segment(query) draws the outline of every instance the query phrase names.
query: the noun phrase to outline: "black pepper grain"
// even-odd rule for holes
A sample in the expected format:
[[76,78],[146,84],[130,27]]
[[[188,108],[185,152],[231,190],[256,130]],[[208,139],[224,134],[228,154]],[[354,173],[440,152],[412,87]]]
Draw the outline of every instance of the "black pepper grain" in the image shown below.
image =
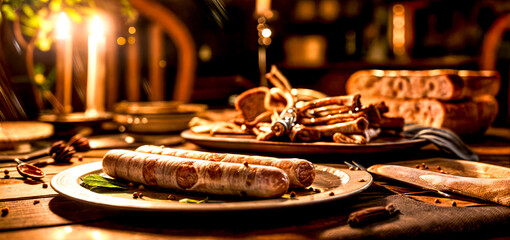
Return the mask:
[[44,188],[48,188],[48,184],[47,183],[43,183],[42,186]]
[[1,209],[1,213],[2,217],[6,216],[9,212],[9,208],[8,207],[4,207]]
[[297,195],[293,190],[291,193],[290,191],[290,196],[291,198],[295,198]]

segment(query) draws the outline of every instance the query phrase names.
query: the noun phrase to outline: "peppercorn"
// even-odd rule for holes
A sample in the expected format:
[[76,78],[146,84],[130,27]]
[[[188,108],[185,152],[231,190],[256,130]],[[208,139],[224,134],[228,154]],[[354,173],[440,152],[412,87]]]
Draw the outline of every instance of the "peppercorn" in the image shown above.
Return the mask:
[[297,195],[293,190],[290,194],[291,199],[292,198],[295,198]]
[[4,207],[1,209],[2,217],[6,216],[9,212],[9,208],[8,207]]
[[43,188],[47,188],[48,186],[48,184],[47,183],[43,183],[42,186]]

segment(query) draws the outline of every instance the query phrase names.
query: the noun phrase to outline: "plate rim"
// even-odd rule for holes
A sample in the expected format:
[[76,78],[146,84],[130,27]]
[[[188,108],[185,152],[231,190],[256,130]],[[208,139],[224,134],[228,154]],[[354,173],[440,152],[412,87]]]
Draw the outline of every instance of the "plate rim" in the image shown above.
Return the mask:
[[[406,141],[386,142],[376,142],[364,144],[349,144],[329,142],[319,141],[321,142],[287,142],[265,141],[258,141],[253,138],[241,138],[220,136],[214,137],[209,137],[205,134],[201,134],[193,133],[189,128],[181,132],[180,136],[184,139],[200,146],[212,147],[217,149],[240,150],[252,149],[253,145],[266,146],[270,146],[274,148],[257,148],[259,152],[274,153],[315,153],[308,148],[322,148],[322,153],[326,154],[333,153],[353,153],[357,152],[356,150],[364,151],[368,149],[374,149],[383,150],[379,152],[389,151],[384,149],[389,146],[398,147],[399,149],[410,148],[418,148],[430,144],[426,139],[417,138],[413,139],[403,137]],[[235,147],[217,147],[220,143],[227,144],[235,144]],[[280,147],[292,148],[286,151]],[[243,146],[252,146],[248,148],[244,148]],[[216,146],[211,146],[211,144],[216,144]],[[369,153],[377,152],[376,150]]]
[[[51,187],[59,194],[71,199],[90,204],[122,210],[129,210],[155,212],[198,212],[241,211],[279,209],[306,206],[325,203],[349,197],[357,194],[365,190],[372,185],[373,181],[372,175],[365,171],[356,171],[314,163],[315,167],[320,171],[340,171],[349,178],[347,183],[352,190],[344,192],[341,186],[319,193],[293,198],[259,199],[235,202],[196,204],[174,202],[154,201],[149,201],[117,197],[93,192],[79,185],[78,180],[82,176],[102,169],[102,161],[88,163],[64,170],[53,177],[50,183]],[[365,181],[358,181],[361,177]],[[330,196],[330,192],[335,193]]]

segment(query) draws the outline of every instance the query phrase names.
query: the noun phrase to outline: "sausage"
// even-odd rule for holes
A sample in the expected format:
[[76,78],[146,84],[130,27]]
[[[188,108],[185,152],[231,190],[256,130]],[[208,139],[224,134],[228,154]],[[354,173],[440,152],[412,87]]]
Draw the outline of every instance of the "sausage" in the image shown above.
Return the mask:
[[291,187],[307,187],[311,185],[315,178],[315,170],[313,164],[307,160],[295,158],[279,158],[259,156],[221,153],[215,153],[196,151],[168,148],[151,145],[145,145],[137,148],[135,151],[149,153],[166,155],[180,157],[220,162],[241,163],[247,162],[248,164],[261,165],[276,167],[283,170],[287,175],[289,179]]
[[361,100],[360,102],[361,95],[359,94],[352,94],[354,95],[337,96],[318,99],[303,103],[302,105],[297,107],[297,111],[298,115],[302,115],[301,114],[309,109],[312,109],[329,105],[338,105],[349,106],[353,108],[353,109],[360,108],[361,108]]
[[252,165],[217,162],[182,158],[176,157],[122,150],[111,150],[105,154],[103,161],[103,171],[111,177],[124,179],[130,181],[141,183],[148,186],[158,186],[158,187],[220,195],[230,195],[263,198],[272,198],[279,197],[286,193],[289,187],[289,181],[287,176],[284,171],[275,167]]
[[360,134],[351,134],[349,135],[338,132],[335,132],[332,137],[334,142],[338,143],[357,144],[365,144],[368,142],[367,141],[366,137]]
[[301,124],[294,125],[289,135],[290,141],[317,141],[325,137],[332,137],[334,133],[339,132],[345,134],[355,134],[362,133],[368,128],[369,124],[368,120],[364,117],[360,117],[352,121],[342,122],[329,125],[305,126]]

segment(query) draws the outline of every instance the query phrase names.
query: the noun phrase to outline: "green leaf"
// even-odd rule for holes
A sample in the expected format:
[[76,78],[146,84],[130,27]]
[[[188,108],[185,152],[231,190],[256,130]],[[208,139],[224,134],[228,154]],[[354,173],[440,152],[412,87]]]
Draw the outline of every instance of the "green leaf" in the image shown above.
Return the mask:
[[206,198],[201,200],[186,198],[180,199],[179,202],[184,203],[193,203],[197,204],[202,203],[221,203],[225,201],[213,200],[209,200],[209,199],[207,196]]
[[110,178],[104,177],[97,174],[90,174],[83,178],[83,186],[87,188],[93,190],[97,188],[103,188],[117,190],[126,190],[130,188],[126,182],[126,181]]

